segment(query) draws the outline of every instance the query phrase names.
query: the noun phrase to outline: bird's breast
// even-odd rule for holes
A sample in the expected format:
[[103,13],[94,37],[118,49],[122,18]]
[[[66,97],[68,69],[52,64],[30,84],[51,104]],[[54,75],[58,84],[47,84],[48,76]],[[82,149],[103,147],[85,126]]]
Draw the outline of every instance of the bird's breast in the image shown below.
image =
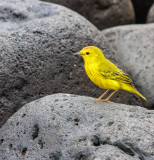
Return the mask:
[[102,87],[103,83],[103,77],[101,77],[99,73],[99,69],[96,65],[92,64],[85,64],[85,69],[87,74],[91,81],[97,85],[98,86],[102,88],[103,86]]

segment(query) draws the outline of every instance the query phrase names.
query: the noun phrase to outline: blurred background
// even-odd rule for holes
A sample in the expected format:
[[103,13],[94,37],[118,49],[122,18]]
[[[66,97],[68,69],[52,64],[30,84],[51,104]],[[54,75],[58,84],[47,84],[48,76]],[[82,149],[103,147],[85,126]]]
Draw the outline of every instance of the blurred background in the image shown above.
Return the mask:
[[142,24],[147,23],[154,22],[154,0],[44,0],[42,1],[50,2],[62,5],[67,7],[77,12],[85,17],[96,26],[101,30],[104,29],[115,26],[127,24]]

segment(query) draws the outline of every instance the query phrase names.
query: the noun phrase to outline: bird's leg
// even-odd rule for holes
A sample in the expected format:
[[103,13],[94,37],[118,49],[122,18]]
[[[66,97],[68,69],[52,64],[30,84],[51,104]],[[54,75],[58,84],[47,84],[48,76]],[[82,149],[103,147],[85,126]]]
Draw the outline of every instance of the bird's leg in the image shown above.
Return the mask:
[[113,91],[115,92],[112,92],[106,99],[100,100],[105,102],[114,103],[109,101],[109,99],[118,91]]
[[102,94],[97,100],[100,100],[110,91],[108,90]]
[[110,91],[109,90],[105,91],[98,99],[88,99],[91,100],[101,101],[101,99]]

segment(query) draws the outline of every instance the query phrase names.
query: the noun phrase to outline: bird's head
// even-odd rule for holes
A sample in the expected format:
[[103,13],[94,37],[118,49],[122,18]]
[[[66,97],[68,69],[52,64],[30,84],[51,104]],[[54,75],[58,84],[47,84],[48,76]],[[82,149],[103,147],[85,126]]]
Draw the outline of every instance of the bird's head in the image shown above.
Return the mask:
[[102,51],[98,48],[94,46],[88,46],[84,48],[83,49],[76,53],[73,54],[75,55],[79,55],[83,57],[84,61],[88,61],[88,62],[101,59],[104,58],[105,58]]

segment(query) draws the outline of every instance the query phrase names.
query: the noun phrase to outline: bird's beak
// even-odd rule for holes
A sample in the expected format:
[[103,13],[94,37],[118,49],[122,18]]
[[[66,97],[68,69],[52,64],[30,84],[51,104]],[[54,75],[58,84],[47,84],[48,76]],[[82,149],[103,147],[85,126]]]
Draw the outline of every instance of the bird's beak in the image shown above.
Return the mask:
[[82,55],[82,53],[78,52],[74,53],[72,54],[74,55]]

